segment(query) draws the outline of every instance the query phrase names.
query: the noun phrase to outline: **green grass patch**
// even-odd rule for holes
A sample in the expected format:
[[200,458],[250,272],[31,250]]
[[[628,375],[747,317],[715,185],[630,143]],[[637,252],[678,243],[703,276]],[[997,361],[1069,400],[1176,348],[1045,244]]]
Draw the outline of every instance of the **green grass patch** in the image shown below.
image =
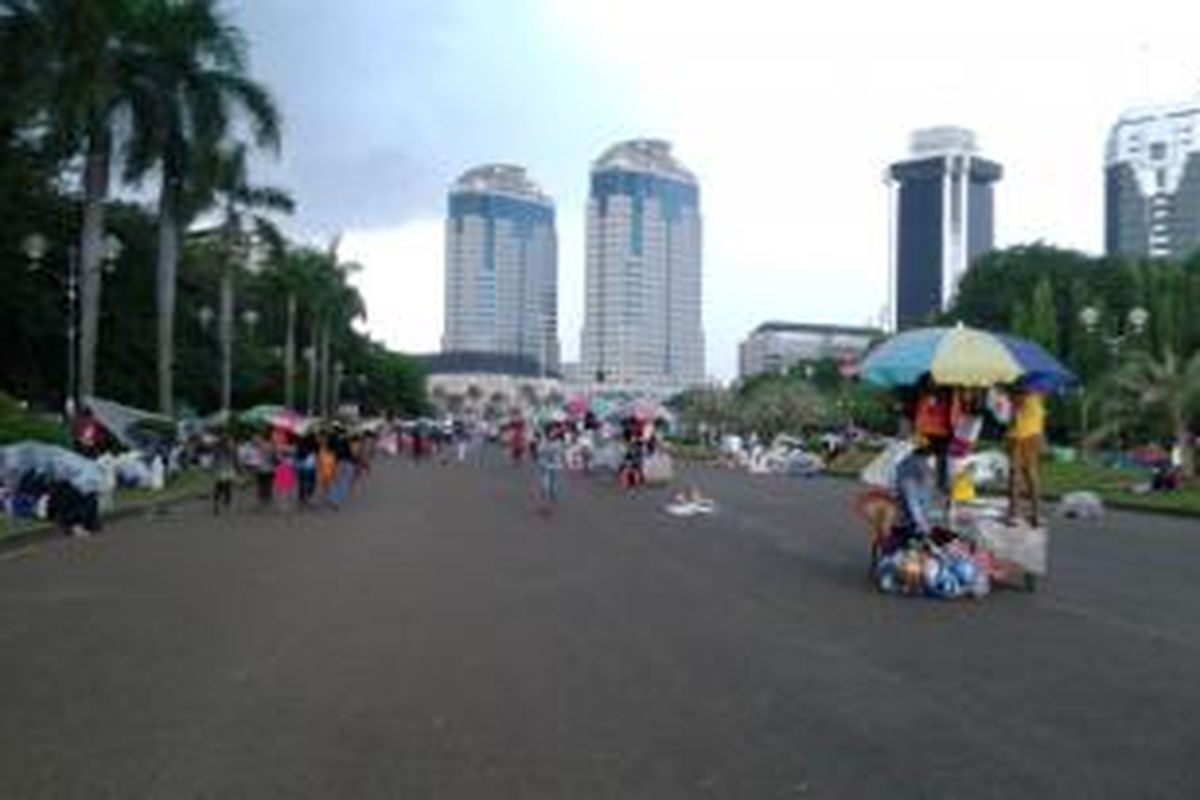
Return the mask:
[[1090,463],[1043,462],[1041,475],[1043,495],[1059,496],[1072,491],[1092,491],[1114,506],[1138,510],[1148,510],[1200,516],[1200,483],[1194,482],[1176,491],[1144,494],[1137,494],[1131,489],[1150,480],[1150,473],[1146,470],[1114,468]]

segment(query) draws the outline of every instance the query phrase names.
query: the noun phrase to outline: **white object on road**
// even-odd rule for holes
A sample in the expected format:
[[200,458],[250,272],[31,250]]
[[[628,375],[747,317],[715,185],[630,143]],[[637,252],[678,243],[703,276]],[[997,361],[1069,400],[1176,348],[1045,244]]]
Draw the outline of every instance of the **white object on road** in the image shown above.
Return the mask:
[[979,543],[999,560],[1015,563],[1027,572],[1037,575],[1045,575],[1047,571],[1047,532],[1045,528],[1035,528],[1024,524],[1012,525],[986,519],[978,521],[975,529],[978,535]]
[[1096,493],[1088,491],[1076,491],[1065,494],[1062,498],[1058,508],[1059,515],[1066,518],[1089,519],[1098,519],[1104,515],[1104,503]]

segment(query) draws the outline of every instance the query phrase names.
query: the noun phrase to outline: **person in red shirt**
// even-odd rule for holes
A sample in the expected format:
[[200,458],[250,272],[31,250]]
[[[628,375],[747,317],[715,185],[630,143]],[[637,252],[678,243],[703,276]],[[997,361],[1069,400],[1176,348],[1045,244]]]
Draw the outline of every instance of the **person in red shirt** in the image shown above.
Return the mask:
[[944,494],[948,494],[949,486],[949,448],[953,433],[951,414],[953,404],[951,390],[935,387],[929,382],[921,389],[916,402],[914,414],[914,433],[928,442],[928,447],[936,459],[938,489]]

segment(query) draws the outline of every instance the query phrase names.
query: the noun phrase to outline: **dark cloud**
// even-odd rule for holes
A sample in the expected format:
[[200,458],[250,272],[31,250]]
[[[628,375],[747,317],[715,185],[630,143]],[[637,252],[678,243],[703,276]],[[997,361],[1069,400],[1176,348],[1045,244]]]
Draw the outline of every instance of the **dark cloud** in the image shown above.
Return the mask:
[[253,72],[276,91],[286,117],[285,155],[278,165],[265,166],[263,176],[293,188],[301,203],[294,227],[312,233],[351,228],[395,226],[413,218],[440,215],[446,186],[463,169],[481,161],[504,160],[525,163],[553,194],[582,197],[588,162],[620,126],[616,95],[548,29],[533,0],[442,0],[438,2],[383,0],[239,0],[228,7],[251,39]]

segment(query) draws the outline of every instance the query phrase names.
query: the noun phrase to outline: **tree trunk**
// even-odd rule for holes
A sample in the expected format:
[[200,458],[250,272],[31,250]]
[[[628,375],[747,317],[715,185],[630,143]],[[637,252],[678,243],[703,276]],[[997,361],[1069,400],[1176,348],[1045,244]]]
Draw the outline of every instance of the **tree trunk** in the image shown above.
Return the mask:
[[169,173],[164,180],[159,211],[156,299],[157,303],[157,356],[159,411],[166,415],[173,415],[174,318],[176,302],[176,281],[180,244],[179,224],[176,216],[175,195],[171,188],[174,180]]
[[234,319],[234,266],[228,262],[223,265],[220,284],[219,311],[219,336],[221,356],[221,409],[228,421],[232,406],[233,337]]
[[330,331],[328,322],[323,322],[321,332],[320,376],[321,384],[321,401],[322,415],[326,417],[330,416],[331,391],[330,358]]
[[1181,470],[1183,478],[1189,481],[1195,477],[1195,458],[1194,437],[1189,427],[1182,403],[1172,405],[1170,411],[1172,424],[1175,435],[1175,441],[1180,450],[1181,458]]
[[318,361],[319,333],[318,324],[314,318],[310,332],[309,345],[309,355],[307,359],[307,412],[309,416],[319,415],[319,410],[317,404],[319,382],[317,365]]
[[297,306],[297,297],[294,291],[288,293],[286,303],[286,336],[284,354],[285,382],[285,396],[284,403],[287,408],[294,408],[295,398],[295,357]]
[[96,354],[98,345],[104,251],[106,201],[108,192],[111,158],[111,135],[106,125],[94,124],[90,133],[83,178],[83,213],[79,253],[80,301],[80,340],[78,386],[78,394],[85,397],[95,395]]

